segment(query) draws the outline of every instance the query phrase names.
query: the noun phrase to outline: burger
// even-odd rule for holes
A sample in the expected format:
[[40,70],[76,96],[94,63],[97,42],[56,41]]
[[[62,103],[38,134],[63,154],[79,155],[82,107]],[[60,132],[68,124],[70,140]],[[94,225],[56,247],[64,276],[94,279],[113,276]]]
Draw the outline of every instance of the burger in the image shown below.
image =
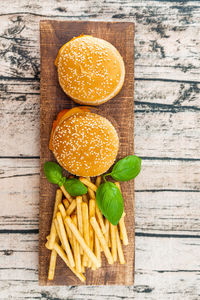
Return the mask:
[[99,105],[113,98],[121,89],[123,85],[125,76],[125,68],[123,59],[117,49],[113,45],[106,41],[89,35],[83,35],[74,38],[68,42],[60,49],[55,62],[57,69],[59,82],[64,92],[76,102],[85,105]]
[[115,161],[119,147],[119,138],[116,130],[110,121],[106,118],[93,112],[88,107],[76,107],[69,110],[64,110],[58,114],[57,118],[53,123],[53,124],[49,146],[59,164],[70,173],[79,176],[85,177],[89,176],[91,177],[101,175],[107,171]]

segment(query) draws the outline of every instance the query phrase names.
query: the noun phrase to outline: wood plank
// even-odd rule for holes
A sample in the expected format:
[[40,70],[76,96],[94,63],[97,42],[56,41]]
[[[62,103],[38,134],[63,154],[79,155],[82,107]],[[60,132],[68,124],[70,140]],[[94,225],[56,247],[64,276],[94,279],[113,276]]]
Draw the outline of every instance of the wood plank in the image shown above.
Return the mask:
[[[147,85],[143,83],[138,86],[138,81],[135,96],[136,100],[135,109],[135,149],[138,155],[150,157],[195,158],[199,158],[200,138],[200,121],[199,106],[195,104],[199,101],[199,94],[198,90],[191,92],[191,97],[194,98],[194,104],[187,96],[190,88],[186,86],[182,93],[186,95],[183,101],[178,97],[173,99],[173,93],[178,95],[181,88],[180,83],[176,84],[178,89],[172,89],[171,84],[167,83],[163,84],[151,82]],[[0,156],[39,156],[39,99],[38,90],[38,86],[31,83],[22,83],[19,85],[13,82],[7,86],[7,92],[2,91],[2,104],[0,110],[0,126],[4,129],[0,136],[0,141],[1,145],[0,152]],[[180,104],[175,105],[176,101]],[[157,96],[153,97],[157,92]],[[152,90],[149,86],[152,85]]]
[[[37,264],[38,260],[38,236],[33,234],[0,234],[0,260],[1,264],[0,273],[0,299],[12,299],[13,296],[16,299],[65,299],[67,298],[79,300],[85,298],[90,300],[97,299],[113,300],[122,299],[151,299],[153,300],[158,298],[163,299],[178,299],[187,294],[187,299],[196,299],[196,295],[200,293],[199,282],[199,276],[200,272],[199,268],[200,254],[199,249],[200,243],[200,239],[196,238],[173,238],[143,237],[136,237],[136,281],[134,286],[111,286],[104,286],[104,288],[96,286],[63,287],[55,288],[38,286]],[[13,240],[17,241],[14,244]]]
[[1,69],[0,76],[5,76],[23,78],[39,78],[39,28],[38,24],[40,19],[51,18],[55,19],[78,18],[83,18],[111,20],[121,19],[134,22],[136,25],[136,39],[135,44],[136,48],[135,57],[136,77],[143,78],[162,78],[172,80],[199,81],[199,70],[200,64],[198,52],[200,27],[199,24],[200,6],[198,1],[193,1],[193,5],[189,5],[183,9],[169,2],[156,3],[153,1],[146,1],[141,6],[141,1],[127,1],[121,0],[116,3],[113,1],[108,1],[100,8],[96,5],[96,1],[92,0],[87,4],[81,1],[79,5],[73,6],[73,0],[68,1],[63,8],[59,2],[55,5],[50,4],[45,0],[42,4],[38,5],[31,1],[28,7],[22,1],[21,8],[21,13],[15,16],[15,12],[20,9],[12,4],[8,12],[8,6],[1,7],[2,12],[0,37],[3,47],[0,58]]
[[[136,214],[136,231],[140,233],[161,233],[191,235],[197,235],[200,227],[200,222],[198,214],[200,209],[199,192],[199,179],[200,161],[177,161],[143,160],[142,172],[136,180],[135,184],[136,192],[135,196]],[[0,230],[30,230],[38,228],[39,198],[39,159],[0,159],[0,166],[1,194],[4,200],[0,202]]]
[[[72,275],[69,269],[66,276],[62,275],[66,268],[63,262],[57,265],[58,272],[53,281],[48,281],[49,252],[45,247],[46,237],[48,234],[51,220],[56,187],[48,183],[42,170],[45,161],[54,159],[48,148],[49,139],[53,121],[58,112],[65,108],[70,108],[76,105],[62,91],[59,85],[57,77],[57,73],[54,62],[60,47],[75,36],[79,36],[83,32],[102,38],[112,43],[120,52],[125,62],[126,74],[125,82],[121,91],[115,98],[115,101],[110,101],[98,107],[98,113],[103,114],[112,118],[117,122],[120,139],[120,146],[118,155],[118,159],[128,155],[133,154],[133,113],[134,115],[133,107],[134,87],[133,83],[134,61],[134,27],[133,23],[105,22],[75,22],[41,21],[40,26],[41,40],[41,83],[40,90],[41,94],[40,109],[40,165],[41,169],[40,184],[40,201],[39,242],[39,284],[44,285],[77,285],[81,284],[79,279]],[[108,267],[107,263],[104,261],[101,268],[95,272],[87,270],[86,275],[86,285],[93,285],[118,284],[132,285],[134,280],[134,188],[133,183],[125,182],[122,189],[125,199],[129,194],[129,199],[124,203],[126,214],[126,219],[127,231],[129,238],[129,243],[124,250],[127,259],[125,266],[118,263]]]
[[[138,104],[143,103],[151,104],[156,105],[156,104],[170,106],[176,110],[185,109],[200,109],[199,97],[200,89],[200,83],[175,81],[176,82],[171,81],[169,82],[164,80],[156,80],[148,78],[135,78],[135,96]],[[34,80],[21,81],[20,79],[15,79],[9,78],[9,80],[4,79],[0,79],[0,99],[6,103],[4,108],[6,111],[7,105],[10,109],[10,103],[15,103],[15,105],[20,105],[24,100],[24,102],[28,100],[31,101],[31,98],[26,99],[27,96],[33,96],[32,103],[38,103],[39,96],[40,92],[40,85],[38,81]]]

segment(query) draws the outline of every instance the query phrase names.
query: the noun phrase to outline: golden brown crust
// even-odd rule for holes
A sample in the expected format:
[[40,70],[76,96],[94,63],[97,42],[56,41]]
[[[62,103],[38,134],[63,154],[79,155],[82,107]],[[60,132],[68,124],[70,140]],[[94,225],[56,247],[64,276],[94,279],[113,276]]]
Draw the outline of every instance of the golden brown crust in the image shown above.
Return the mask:
[[76,102],[80,104],[93,105],[98,105],[107,101],[115,96],[121,89],[124,83],[125,69],[123,59],[115,47],[106,41],[101,39],[86,35],[84,35],[73,39],[67,43],[62,47],[56,60],[56,64],[58,69],[58,74],[59,82],[64,92]]
[[116,158],[119,146],[119,141],[117,133],[112,124],[105,118],[99,115],[89,112],[85,112],[81,113],[76,113],[66,119],[56,127],[53,138],[53,153],[60,164],[69,172],[78,176],[97,176],[107,171],[114,162]]

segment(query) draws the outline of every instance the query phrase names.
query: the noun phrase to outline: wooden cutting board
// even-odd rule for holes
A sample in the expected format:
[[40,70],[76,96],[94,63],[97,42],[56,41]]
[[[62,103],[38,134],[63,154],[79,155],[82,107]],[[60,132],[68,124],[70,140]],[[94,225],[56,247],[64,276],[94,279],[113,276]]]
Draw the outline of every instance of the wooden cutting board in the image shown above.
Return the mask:
[[[111,43],[118,49],[124,60],[126,72],[125,82],[121,91],[116,97],[104,104],[98,107],[98,113],[112,117],[117,123],[118,130],[120,137],[120,146],[118,159],[134,153],[134,148],[134,43],[134,24],[126,22],[101,22],[79,21],[58,21],[46,20],[40,22],[41,71],[40,104],[40,165],[41,169],[40,184],[40,204],[39,237],[39,285],[80,285],[82,284],[70,270],[66,266],[58,256],[54,281],[47,281],[50,251],[45,248],[46,237],[49,233],[56,189],[55,185],[48,183],[44,176],[43,169],[44,162],[55,160],[48,148],[49,139],[53,120],[62,109],[77,106],[70,98],[65,95],[58,83],[57,72],[54,62],[60,47],[75,36],[82,34],[86,34],[105,39]],[[119,262],[112,265],[108,265],[102,252],[103,263],[101,268],[95,271],[89,270],[86,273],[86,285],[133,285],[134,279],[134,248],[135,244],[134,235],[134,181],[121,183],[126,215],[125,219],[129,240],[129,246],[123,246],[126,261],[126,265],[120,265]]]

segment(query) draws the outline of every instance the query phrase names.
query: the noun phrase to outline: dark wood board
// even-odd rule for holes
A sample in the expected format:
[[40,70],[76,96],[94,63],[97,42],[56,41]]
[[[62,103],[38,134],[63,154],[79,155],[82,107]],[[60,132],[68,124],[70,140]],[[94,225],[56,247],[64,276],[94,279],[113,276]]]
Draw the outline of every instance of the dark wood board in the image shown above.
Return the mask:
[[[106,103],[98,107],[98,113],[108,116],[114,119],[117,126],[120,138],[120,147],[117,159],[134,153],[134,148],[134,24],[130,22],[102,22],[80,21],[58,21],[46,20],[40,22],[41,73],[40,90],[40,178],[40,204],[39,237],[39,285],[80,285],[82,284],[70,270],[65,265],[62,260],[58,257],[56,268],[54,281],[47,281],[50,251],[45,248],[46,237],[49,233],[53,209],[56,187],[55,185],[48,183],[44,176],[43,169],[43,165],[45,161],[51,161],[55,160],[48,148],[49,138],[53,120],[62,109],[77,106],[70,98],[65,95],[58,83],[57,72],[54,62],[60,47],[72,38],[81,34],[89,34],[106,40],[110,42],[118,49],[124,60],[126,71],[125,82],[122,89],[118,95]],[[125,266],[118,263],[112,265],[108,265],[102,253],[103,265],[99,270],[86,272],[86,285],[133,285],[134,281],[134,253],[135,243],[134,234],[135,230],[134,221],[134,181],[121,183],[126,215],[125,219],[129,240],[129,246],[123,246],[126,262]]]

